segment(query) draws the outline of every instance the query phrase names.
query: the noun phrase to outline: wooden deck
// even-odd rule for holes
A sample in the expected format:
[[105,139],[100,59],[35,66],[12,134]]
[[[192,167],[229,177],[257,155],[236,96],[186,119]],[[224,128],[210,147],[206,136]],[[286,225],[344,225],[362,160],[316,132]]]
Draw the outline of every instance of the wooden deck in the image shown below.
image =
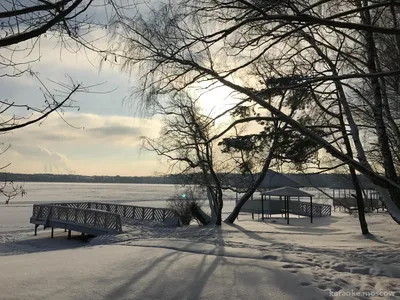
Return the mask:
[[36,236],[38,226],[42,225],[46,228],[51,227],[53,236],[53,228],[59,228],[68,230],[68,237],[71,237],[71,231],[75,231],[94,236],[106,234],[115,234],[122,233],[122,222],[129,219],[158,221],[162,222],[171,217],[176,217],[175,213],[169,209],[134,206],[94,202],[74,202],[72,203],[57,203],[35,204],[33,207],[33,213],[29,223],[35,224],[35,234]]

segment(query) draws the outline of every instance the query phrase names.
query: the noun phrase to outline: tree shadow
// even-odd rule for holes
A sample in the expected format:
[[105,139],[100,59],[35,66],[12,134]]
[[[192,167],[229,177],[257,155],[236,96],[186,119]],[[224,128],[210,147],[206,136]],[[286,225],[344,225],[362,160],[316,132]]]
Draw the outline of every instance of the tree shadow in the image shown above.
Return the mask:
[[250,238],[253,239],[264,242],[271,242],[272,240],[271,238],[267,238],[263,237],[257,233],[253,231],[246,229],[243,227],[234,223],[235,224],[228,224],[226,225],[237,229],[243,233]]
[[[120,283],[104,296],[103,299],[157,299],[162,295],[162,299],[211,299],[216,287],[220,295],[219,299],[240,299],[249,297],[248,292],[256,294],[259,299],[264,298],[266,285],[272,287],[281,293],[289,294],[291,299],[304,299],[303,295],[295,289],[304,289],[299,282],[299,276],[277,266],[268,266],[265,260],[224,257],[225,246],[215,246],[214,254],[206,254],[182,252],[189,248],[193,249],[194,242],[188,247],[182,247],[182,251],[166,249],[168,252],[154,259],[149,259],[147,264],[139,270],[133,268],[133,274],[127,277],[126,266],[134,266],[127,261],[122,265],[118,266],[113,270],[118,271],[121,267],[125,270],[120,278],[112,280]],[[217,229],[218,238],[223,245],[222,229]],[[316,300],[318,293],[323,294],[313,287],[309,287],[316,291]],[[264,278],[266,272],[270,281],[266,282]],[[106,280],[99,284],[107,284]],[[152,247],[148,246],[150,252]]]
[[373,234],[371,233],[370,233],[366,235],[361,236],[364,237],[366,239],[373,241],[377,243],[389,245],[391,244],[387,242],[381,239],[380,239]]

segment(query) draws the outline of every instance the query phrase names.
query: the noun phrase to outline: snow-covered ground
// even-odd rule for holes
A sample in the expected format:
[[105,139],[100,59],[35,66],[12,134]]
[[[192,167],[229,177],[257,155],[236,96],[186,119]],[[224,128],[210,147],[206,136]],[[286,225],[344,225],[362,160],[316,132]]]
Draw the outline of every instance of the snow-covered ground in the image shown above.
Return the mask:
[[[139,191],[133,185],[129,193],[117,189],[95,194],[88,191],[97,187],[64,185],[63,193],[54,199],[55,191],[47,186],[35,185],[28,198],[18,199],[8,206],[0,206],[0,299],[86,299],[246,299],[400,299],[400,241],[399,228],[386,213],[368,214],[367,219],[372,235],[367,237],[361,236],[357,217],[335,212],[332,217],[316,218],[314,224],[310,224],[309,219],[292,217],[289,226],[281,219],[260,221],[251,219],[250,215],[242,214],[234,225],[200,227],[195,225],[177,228],[168,228],[156,223],[135,221],[125,225],[123,235],[97,237],[85,242],[78,233],[69,241],[64,230],[55,230],[55,238],[50,240],[50,230],[39,230],[37,236],[33,236],[34,226],[28,222],[32,212],[32,203],[69,199],[96,200],[129,203],[131,199],[136,199],[130,204],[158,207],[166,206],[164,200],[175,190],[170,187],[145,187]],[[224,212],[229,213],[234,205],[234,201],[225,201]]]
[[[123,234],[93,238],[86,243],[77,235],[71,240],[67,240],[64,230],[56,230],[56,238],[50,239],[50,230],[40,231],[37,237],[33,236],[33,225],[28,224],[32,206],[18,205],[0,208],[0,299],[212,299],[396,299],[400,299],[400,244],[399,227],[385,213],[368,215],[368,222],[373,235],[364,238],[359,232],[357,217],[336,213],[332,217],[316,219],[314,224],[310,224],[307,218],[292,218],[290,226],[280,219],[261,221],[251,219],[250,215],[241,215],[235,225],[229,226],[225,224],[220,228],[211,226],[201,227],[195,225],[177,228],[168,228],[156,223],[131,222],[125,225]],[[227,203],[226,212],[232,208],[233,203]],[[378,296],[369,297],[372,293],[382,293]]]

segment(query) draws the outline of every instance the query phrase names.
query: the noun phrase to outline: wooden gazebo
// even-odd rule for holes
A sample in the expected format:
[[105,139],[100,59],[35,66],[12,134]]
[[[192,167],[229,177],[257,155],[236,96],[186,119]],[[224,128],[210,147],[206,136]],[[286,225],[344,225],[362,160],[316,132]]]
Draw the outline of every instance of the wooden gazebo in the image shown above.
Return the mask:
[[[268,214],[278,213],[284,211],[285,217],[289,225],[289,213],[300,215],[309,215],[310,217],[311,223],[313,223],[313,204],[312,199],[313,195],[301,190],[291,187],[287,186],[284,187],[261,193],[261,211],[263,221],[264,219],[264,214],[266,210]],[[300,201],[300,198],[308,198],[310,202],[309,201],[309,207],[305,204],[308,204]],[[298,201],[291,201],[292,198],[296,198]],[[270,197],[276,197],[274,199]]]
[[[258,186],[257,191],[262,192],[270,190],[287,186],[296,188],[300,188],[305,187],[296,181],[289,178],[283,174],[270,170],[266,174],[260,185]],[[229,179],[229,186],[235,190],[236,194],[236,202],[238,199],[238,194],[246,192],[249,187],[257,180],[260,175],[255,173],[253,176],[247,176],[237,175]],[[251,198],[253,199],[253,194]]]

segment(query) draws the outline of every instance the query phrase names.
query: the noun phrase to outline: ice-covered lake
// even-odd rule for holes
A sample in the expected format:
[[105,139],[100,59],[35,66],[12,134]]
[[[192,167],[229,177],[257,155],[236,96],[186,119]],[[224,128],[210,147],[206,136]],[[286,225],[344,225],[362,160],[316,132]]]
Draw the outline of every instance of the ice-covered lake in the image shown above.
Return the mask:
[[[181,186],[162,184],[115,184],[93,183],[47,183],[28,182],[23,184],[27,194],[22,197],[16,197],[9,202],[9,207],[2,204],[6,202],[4,197],[0,199],[0,231],[17,230],[21,228],[30,228],[29,219],[32,213],[32,205],[37,203],[58,202],[92,201],[114,203],[128,204],[137,206],[158,207],[167,207],[166,200],[173,196],[184,192],[185,188]],[[223,213],[229,214],[235,206],[235,193],[231,191],[225,191]],[[314,202],[328,203],[326,199],[317,199],[323,196],[319,191],[306,189],[316,196]],[[207,211],[208,204],[204,202],[204,209]],[[254,197],[259,197],[259,193],[255,193]]]
[[164,201],[176,193],[185,190],[174,185],[158,184],[116,184],[94,183],[59,183],[47,182],[43,183],[31,182],[23,183],[24,188],[28,193],[22,197],[18,197],[12,200],[12,204],[29,204],[45,202],[74,201],[119,201],[123,202],[130,201]]
[[[6,199],[4,197],[0,199],[0,233],[10,231],[14,232],[22,230],[32,230],[32,224],[29,224],[29,219],[32,214],[32,205],[40,203],[61,202],[91,201],[126,204],[138,206],[157,207],[166,207],[168,199],[175,195],[184,193],[186,188],[179,186],[163,184],[115,184],[93,183],[47,183],[28,182],[23,184],[24,188],[27,192],[23,197],[19,196],[11,200],[8,206],[4,205]],[[227,191],[225,197],[223,212],[227,213],[231,212],[235,204],[235,195],[232,191]],[[205,209],[207,211],[207,203],[204,203]],[[0,243],[2,238],[0,235]]]
[[[175,195],[184,193],[185,188],[181,186],[162,184],[115,184],[93,183],[43,183],[30,182],[22,184],[27,192],[23,197],[19,196],[10,201],[10,206],[30,206],[33,204],[49,202],[93,201],[116,203],[122,203],[140,206],[165,207],[168,199]],[[226,190],[225,201],[232,202],[235,198],[235,193]],[[5,204],[5,198],[0,200]]]
[[[156,206],[165,205],[165,200],[177,194],[183,193],[185,188],[180,186],[165,184],[117,184],[95,183],[64,183],[46,182],[42,183],[34,182],[28,182],[23,184],[24,188],[28,193],[22,197],[17,197],[10,201],[10,204],[16,205],[27,204],[32,204],[46,202],[73,201],[97,201],[120,202],[124,203],[129,202],[149,202],[160,203]],[[316,202],[325,203],[324,198],[327,198],[322,193],[315,189],[303,189],[315,195]],[[231,201],[235,199],[235,193],[231,191],[225,191],[224,200]],[[258,197],[258,193],[255,193],[255,197]],[[327,194],[332,194],[328,190]]]

